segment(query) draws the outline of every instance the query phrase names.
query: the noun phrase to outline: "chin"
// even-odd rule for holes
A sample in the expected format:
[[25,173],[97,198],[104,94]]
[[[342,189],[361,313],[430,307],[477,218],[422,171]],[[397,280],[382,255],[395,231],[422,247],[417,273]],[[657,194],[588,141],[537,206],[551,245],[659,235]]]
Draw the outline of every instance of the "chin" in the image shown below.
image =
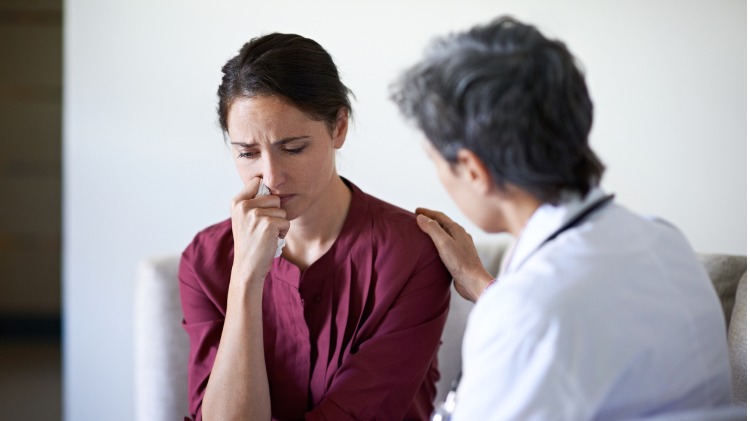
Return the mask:
[[482,228],[483,231],[487,233],[494,234],[501,234],[510,233],[509,229],[503,228],[493,227],[491,228]]
[[504,233],[509,232],[503,223],[503,221],[496,218],[484,218],[468,217],[472,222],[483,231],[487,233],[497,234],[498,233]]
[[293,208],[287,208],[283,206],[281,208],[285,210],[286,212],[286,219],[290,221],[291,221],[300,217],[301,213],[297,211]]
[[305,209],[300,209],[297,203],[289,203],[291,204],[282,205],[281,208],[286,211],[286,219],[290,221],[294,220],[298,218],[303,215]]

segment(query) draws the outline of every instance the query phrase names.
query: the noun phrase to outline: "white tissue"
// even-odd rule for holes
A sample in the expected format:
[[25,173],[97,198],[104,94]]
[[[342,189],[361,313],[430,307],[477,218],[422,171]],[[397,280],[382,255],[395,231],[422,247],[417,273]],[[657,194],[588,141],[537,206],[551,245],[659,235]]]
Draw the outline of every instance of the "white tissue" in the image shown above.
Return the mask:
[[[270,194],[270,191],[266,185],[264,184],[261,178],[261,183],[258,191],[255,197],[265,196]],[[285,246],[285,240],[280,238],[279,238],[276,252],[274,258],[277,258],[281,256],[283,247]]]

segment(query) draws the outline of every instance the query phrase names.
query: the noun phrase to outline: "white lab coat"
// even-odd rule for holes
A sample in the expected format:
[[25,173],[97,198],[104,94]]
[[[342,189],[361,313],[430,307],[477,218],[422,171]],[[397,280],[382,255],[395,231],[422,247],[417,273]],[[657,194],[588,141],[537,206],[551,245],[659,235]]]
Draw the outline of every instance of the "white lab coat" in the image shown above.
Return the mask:
[[685,238],[676,228],[660,220],[638,216],[614,203],[609,204],[539,248],[546,238],[589,205],[605,195],[599,188],[592,190],[585,200],[569,200],[558,206],[544,205],[535,212],[519,237],[499,279],[479,299],[469,317],[463,345],[463,376],[458,391],[454,420],[574,420],[626,420],[694,408],[720,406],[731,401],[731,379],[723,312],[710,280]]

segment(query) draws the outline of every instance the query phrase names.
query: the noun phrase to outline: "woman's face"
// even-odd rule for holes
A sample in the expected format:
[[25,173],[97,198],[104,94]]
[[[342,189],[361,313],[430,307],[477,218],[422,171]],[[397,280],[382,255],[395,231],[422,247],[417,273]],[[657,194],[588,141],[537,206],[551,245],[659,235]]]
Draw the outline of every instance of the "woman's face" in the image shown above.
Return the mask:
[[320,200],[327,200],[321,195],[337,178],[335,163],[335,150],[343,146],[348,126],[348,116],[345,110],[341,111],[332,133],[325,122],[313,120],[286,100],[272,96],[257,96],[250,98],[239,98],[233,101],[228,111],[227,127],[235,163],[243,184],[255,177],[262,177],[271,194],[280,196],[282,209],[286,210],[288,219],[292,220],[302,215]]

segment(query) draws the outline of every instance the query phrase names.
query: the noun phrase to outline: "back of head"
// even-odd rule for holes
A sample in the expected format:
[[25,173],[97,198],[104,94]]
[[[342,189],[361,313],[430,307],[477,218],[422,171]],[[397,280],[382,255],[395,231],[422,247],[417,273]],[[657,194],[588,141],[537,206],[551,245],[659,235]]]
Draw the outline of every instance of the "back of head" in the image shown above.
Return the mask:
[[314,120],[325,121],[331,130],[342,107],[351,115],[351,106],[348,96],[351,92],[341,81],[337,68],[328,52],[314,40],[294,34],[273,33],[252,39],[242,46],[238,54],[227,62],[222,68],[223,78],[218,90],[219,102],[218,106],[219,122],[223,131],[227,133],[227,121],[229,108],[234,100],[239,97],[276,96],[286,99]]
[[466,148],[479,156],[491,172],[496,183],[501,189],[508,183],[518,186],[545,203],[558,203],[564,191],[572,191],[584,195],[600,181],[604,167],[587,143],[592,124],[593,108],[583,76],[574,59],[563,43],[545,38],[535,27],[523,24],[509,17],[502,17],[487,24],[434,41],[423,60],[410,69],[394,84],[392,96],[404,115],[415,120],[420,129],[447,161],[455,162],[458,149]]

